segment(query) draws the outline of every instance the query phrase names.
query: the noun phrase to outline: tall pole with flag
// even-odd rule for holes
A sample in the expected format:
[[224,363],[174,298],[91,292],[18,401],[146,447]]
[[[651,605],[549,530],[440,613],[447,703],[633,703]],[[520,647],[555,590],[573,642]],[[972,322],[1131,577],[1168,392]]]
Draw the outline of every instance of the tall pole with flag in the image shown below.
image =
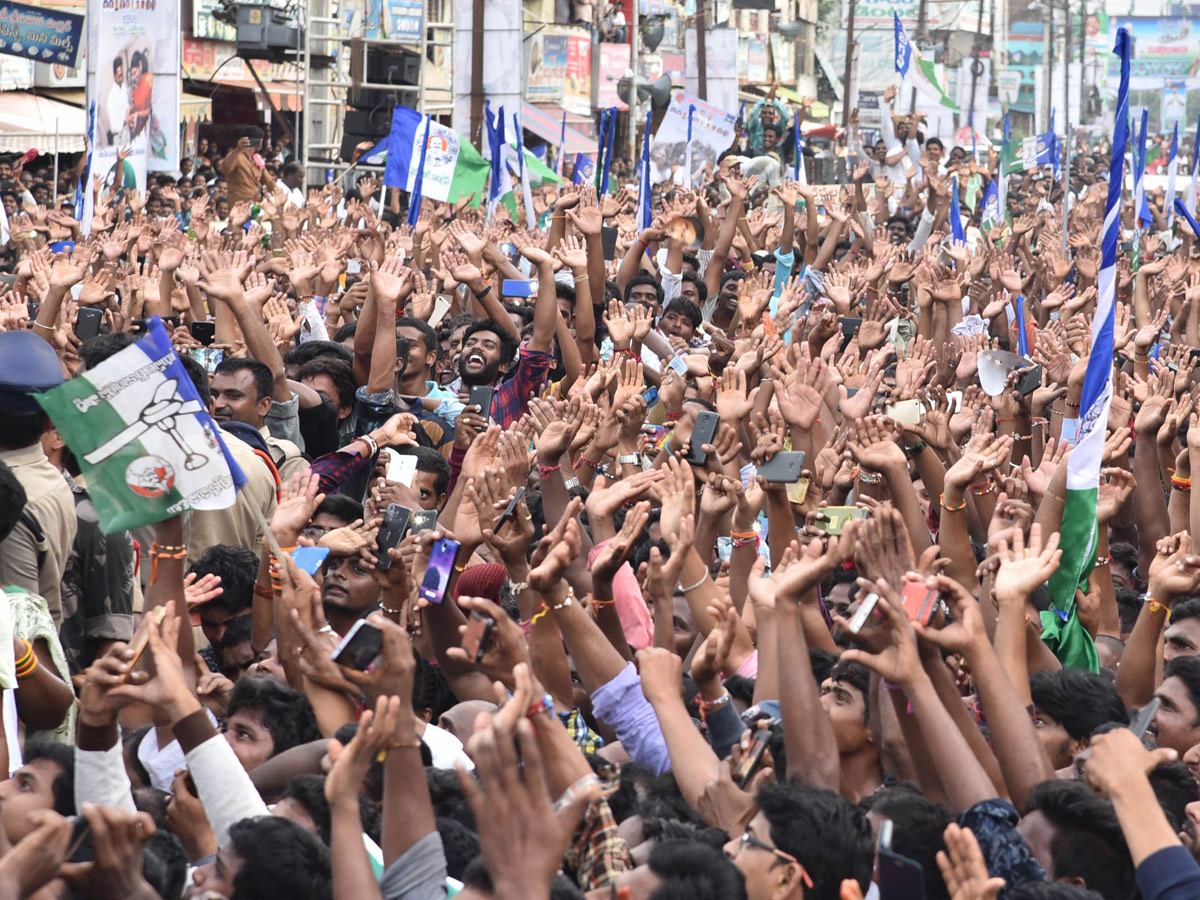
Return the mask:
[[418,166],[412,191],[409,198],[409,206],[407,218],[407,224],[411,227],[415,228],[418,222],[423,198],[423,182],[430,128],[431,117],[427,115],[425,119],[425,123],[418,162]]
[[606,170],[605,149],[611,111],[610,109],[603,109],[601,113],[601,120],[597,148],[597,159],[595,173],[595,186],[598,192],[604,193],[607,187],[602,183],[603,174]]
[[562,177],[563,161],[566,154],[566,141],[567,113],[564,108],[562,116],[560,139],[556,164],[556,174]]
[[1007,219],[1007,184],[1006,161],[1008,157],[1008,148],[1010,140],[1010,121],[1006,113],[1003,124],[1003,134],[998,175],[998,205],[1000,220]]
[[695,110],[695,104],[689,104],[688,108],[687,131],[687,136],[685,150],[685,162],[684,185],[689,191],[692,187],[692,154],[693,122]]
[[1143,229],[1153,221],[1149,211],[1148,203],[1145,196],[1144,178],[1147,152],[1148,108],[1143,108],[1141,116],[1141,126],[1137,136],[1134,160],[1135,171],[1134,194],[1138,239]]
[[646,116],[642,155],[639,167],[638,211],[637,217],[639,230],[650,227],[652,220],[652,187],[650,179],[650,136],[652,121],[652,110]]
[[1173,228],[1175,214],[1174,207],[1174,202],[1176,194],[1176,184],[1178,164],[1178,119],[1174,124],[1170,148],[1168,168],[1168,180],[1165,205],[1167,216],[1167,229]]
[[958,176],[954,176],[951,181],[951,194],[949,215],[952,241],[966,243],[966,236],[961,216]]
[[1197,201],[1197,182],[1200,175],[1200,117],[1198,117],[1196,136],[1193,144],[1191,176],[1191,180],[1186,195],[1187,208],[1194,213]]
[[1088,578],[1096,560],[1098,487],[1112,394],[1117,254],[1120,240],[1120,212],[1125,156],[1129,140],[1128,113],[1130,68],[1129,30],[1122,28],[1118,30],[1114,52],[1120,59],[1120,72],[1108,190],[1101,244],[1101,259],[1095,315],[1092,324],[1092,349],[1088,360],[1080,400],[1080,418],[1073,423],[1075,447],[1067,461],[1067,489],[1063,507],[1060,544],[1062,555],[1060,565],[1049,581],[1051,609],[1041,614],[1043,628],[1042,638],[1065,667],[1099,671],[1099,661],[1094,642],[1080,620],[1074,599],[1076,590],[1088,591]]
[[794,153],[795,151],[794,176],[794,180],[798,182],[802,180],[803,167],[802,152],[802,142],[799,116],[793,110],[792,118]]
[[523,131],[518,113],[514,113],[513,118],[517,146],[518,166],[518,175],[521,181],[527,223],[527,227],[532,230],[537,228],[537,218],[533,201],[530,180],[526,175],[525,154],[523,143]]
[[609,110],[609,127],[606,139],[605,155],[601,183],[600,194],[607,194],[609,190],[610,172],[612,167],[615,132],[617,121],[617,109],[614,107]]

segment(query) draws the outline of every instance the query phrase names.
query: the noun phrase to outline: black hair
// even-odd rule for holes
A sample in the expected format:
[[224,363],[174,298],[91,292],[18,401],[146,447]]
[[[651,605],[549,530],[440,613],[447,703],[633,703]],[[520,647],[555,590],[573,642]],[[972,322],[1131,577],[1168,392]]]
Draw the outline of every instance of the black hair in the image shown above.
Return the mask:
[[893,852],[922,864],[925,872],[933,877],[926,877],[925,900],[948,900],[949,895],[943,880],[938,876],[937,851],[945,851],[944,836],[945,829],[954,819],[948,809],[926,797],[910,784],[879,790],[864,802],[867,808],[895,822],[892,845]]
[[534,311],[531,307],[513,303],[507,303],[502,306],[508,314],[517,316],[523,323],[523,327],[533,323],[535,315]]
[[670,312],[675,312],[690,320],[694,329],[698,329],[703,319],[703,315],[698,305],[680,296],[673,298],[663,311],[664,316]]
[[236,681],[229,702],[227,718],[242,710],[258,712],[274,743],[272,757],[292,747],[321,738],[312,707],[304,694],[272,678],[265,676],[245,676]]
[[720,280],[720,289],[724,288],[726,284],[732,281],[739,281],[744,280],[747,276],[746,272],[740,269],[736,269],[724,273]]
[[744,900],[747,896],[743,875],[732,861],[720,850],[695,840],[668,840],[656,843],[647,860],[647,867],[664,882],[650,896],[652,900]]
[[46,760],[56,765],[61,773],[55,776],[52,786],[55,812],[62,816],[70,816],[76,814],[75,791],[75,747],[42,738],[34,738],[25,745],[23,753],[23,760],[26,765],[38,760]]
[[162,900],[180,900],[187,881],[188,855],[179,838],[166,828],[160,828],[147,839],[142,848],[142,875]]
[[[1131,632],[1140,613],[1141,605],[1141,597],[1137,591],[1129,588],[1116,588],[1115,594],[1120,620],[1120,626],[1122,634],[1127,634]],[[1181,604],[1176,604],[1172,609],[1172,619],[1177,618],[1177,612]]]
[[1036,882],[1030,881],[1005,890],[1006,900],[1106,900],[1102,894],[1069,883],[1056,881]]
[[1200,598],[1192,597],[1181,602],[1176,602],[1171,609],[1170,624],[1174,624],[1187,619],[1200,618]]
[[[1192,703],[1200,716],[1200,657],[1190,656],[1180,656],[1171,660],[1164,668],[1164,679],[1172,677],[1178,677],[1185,687]],[[1193,724],[1200,724],[1199,719]]]
[[422,319],[412,316],[403,316],[396,319],[394,324],[396,328],[405,327],[412,328],[419,331],[423,337],[427,352],[436,354],[440,345],[435,329]]
[[1187,824],[1186,806],[1197,799],[1198,788],[1197,781],[1187,766],[1181,760],[1160,765],[1150,772],[1148,778],[1161,808],[1176,833],[1182,831]]
[[243,128],[239,131],[239,138],[245,137],[249,139],[252,143],[261,142],[264,136],[263,130],[257,126],[250,125]]
[[170,824],[167,817],[167,808],[172,796],[169,792],[151,786],[133,788],[131,794],[135,807],[138,811],[147,813],[155,823],[156,827],[166,831],[170,831]]
[[323,375],[330,377],[338,396],[331,398],[336,406],[354,408],[356,393],[358,386],[350,364],[343,360],[329,355],[319,355],[302,364],[296,374],[296,380],[302,382],[307,378]]
[[1138,567],[1140,556],[1138,548],[1127,542],[1117,542],[1110,545],[1110,556],[1112,561],[1116,562],[1132,575]]
[[451,473],[450,464],[442,454],[431,448],[411,445],[397,448],[398,455],[414,455],[417,461],[416,466],[417,471],[435,474],[435,492],[439,497],[447,492]]
[[674,841],[695,841],[718,850],[723,850],[724,845],[729,841],[729,834],[718,827],[685,822],[668,818],[650,817],[642,821],[642,836],[644,841],[654,840],[659,842]]
[[870,670],[861,664],[851,661],[839,660],[833,667],[829,677],[836,683],[846,684],[858,690],[862,695],[864,706],[864,722],[868,721],[870,712]]
[[809,661],[815,681],[819,688],[822,683],[832,675],[834,668],[838,661],[838,655],[834,652],[819,648],[809,647]]
[[311,360],[320,357],[331,357],[352,364],[354,357],[353,352],[343,344],[332,340],[307,341],[297,347],[290,348],[283,358],[285,365],[291,365],[302,366]]
[[221,594],[206,603],[205,607],[225,610],[234,615],[250,609],[253,604],[254,588],[259,568],[259,558],[250,550],[241,546],[216,544],[207,548],[201,556],[188,570],[199,579],[205,575],[212,574],[221,577]]
[[1055,832],[1050,844],[1052,872],[1046,873],[1053,879],[1081,879],[1084,885],[1097,890],[1108,900],[1125,900],[1136,896],[1134,868],[1124,836],[1111,803],[1099,797],[1082,781],[1053,779],[1036,785],[1030,793],[1029,811],[1042,813],[1051,823]]
[[304,174],[305,169],[303,164],[296,160],[292,160],[284,164],[280,173],[284,176],[292,174]]
[[333,516],[343,521],[348,525],[358,519],[363,518],[363,504],[352,497],[342,494],[329,494],[314,510],[313,516],[324,514]]
[[886,225],[889,226],[895,223],[903,225],[908,233],[912,234],[912,226],[907,217],[897,213],[889,217],[886,221]]
[[209,376],[205,368],[193,357],[185,354],[179,356],[180,362],[197,392],[201,403],[206,411],[211,408],[211,392]]
[[639,286],[646,285],[653,287],[656,293],[656,304],[660,306],[664,303],[664,291],[659,281],[651,275],[641,274],[635,276],[626,284],[623,299],[625,303],[629,303],[634,288]]
[[517,353],[518,346],[517,341],[512,334],[498,324],[489,319],[478,319],[466,328],[462,339],[463,347],[472,335],[482,332],[490,332],[496,335],[501,345],[501,371],[508,367]]
[[812,787],[781,783],[767,783],[760,788],[755,798],[760,811],[770,823],[769,841],[773,846],[795,857],[804,867],[813,883],[812,891],[804,890],[804,896],[810,900],[839,900],[841,882],[847,878],[855,879],[865,893],[871,881],[874,862],[872,830],[863,811],[839,795]]
[[[481,856],[470,861],[463,870],[462,879],[464,886],[488,896],[494,895],[495,891],[493,881]],[[549,900],[584,900],[585,895],[573,881],[560,872],[553,877],[548,896]]]
[[296,776],[290,780],[277,800],[292,799],[305,810],[314,823],[318,837],[328,846],[331,842],[331,809],[324,792],[325,776],[320,774],[307,773]]
[[357,319],[341,326],[335,333],[333,337],[333,341],[340,344],[349,339],[355,337],[357,328],[358,321]]
[[124,63],[123,59],[119,56],[113,58],[112,65],[112,71],[114,75],[121,69],[124,67]]
[[1128,714],[1119,693],[1110,681],[1095,673],[1076,669],[1064,669],[1051,672],[1037,672],[1030,675],[1030,691],[1035,707],[1062,725],[1073,740],[1088,739],[1098,727],[1107,722],[1128,722]]
[[144,73],[148,71],[148,66],[146,56],[142,51],[138,50],[133,53],[130,58],[130,66],[131,68],[135,66],[139,67]]
[[230,826],[228,843],[243,861],[233,880],[233,892],[228,900],[257,900],[271,896],[287,897],[291,900],[333,900],[331,862],[329,849],[315,836],[293,821],[277,816],[266,815],[241,820]]
[[696,289],[700,304],[704,304],[708,296],[708,290],[705,282],[696,272],[684,272],[681,277],[681,282],[686,282],[694,285]]
[[457,330],[480,320],[477,317],[467,313],[463,313],[443,322],[440,331],[441,338],[447,339]]
[[481,845],[478,835],[464,824],[455,819],[439,816],[436,820],[436,826],[441,839],[446,860],[447,876],[461,880],[470,861],[481,856]]
[[939,138],[935,137],[930,137],[924,142],[927,149],[931,144],[935,144],[940,147],[944,150],[945,148],[944,144]]
[[27,496],[23,486],[7,464],[0,460],[0,541],[4,540],[12,531],[19,521],[27,502]]
[[250,372],[255,385],[258,400],[272,397],[274,388],[274,376],[270,368],[265,364],[257,360],[249,358],[226,358],[215,368],[214,375],[231,375],[237,372],[246,371]]
[[0,431],[0,451],[24,449],[38,443],[51,424],[48,414],[42,408],[32,410],[5,410],[3,417],[4,427]]
[[775,122],[764,123],[762,127],[764,135],[769,130],[775,132],[777,138],[782,138],[783,132],[782,128]]

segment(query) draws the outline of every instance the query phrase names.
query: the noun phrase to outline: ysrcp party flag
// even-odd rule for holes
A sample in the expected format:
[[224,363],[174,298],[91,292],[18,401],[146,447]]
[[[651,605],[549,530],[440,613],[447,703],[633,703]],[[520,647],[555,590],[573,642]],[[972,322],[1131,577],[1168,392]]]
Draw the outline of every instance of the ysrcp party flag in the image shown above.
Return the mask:
[[595,174],[595,163],[586,154],[580,153],[576,155],[573,170],[572,180],[574,185],[589,184],[594,180]]
[[[426,139],[425,117],[411,108],[398,106],[394,109],[392,127],[386,145],[387,159],[383,181],[386,186],[411,193],[414,189],[422,155],[422,139],[426,142],[420,194],[423,198],[443,202],[457,202],[474,191],[479,199],[487,175],[488,165],[474,148],[451,129],[430,120]],[[366,162],[377,158],[382,151],[382,142],[365,155]]]
[[895,70],[906,84],[909,84],[942,106],[954,112],[958,112],[959,108],[950,98],[938,80],[935,64],[922,58],[918,50],[910,41],[898,15],[894,11]]
[[153,317],[145,338],[55,389],[36,396],[80,464],[104,532],[110,533],[156,523],[188,509],[218,510],[230,507],[246,478],[230,454],[174,349],[160,318]]
[[1009,142],[1003,146],[1001,164],[1003,174],[1020,172],[1034,169],[1044,165],[1058,166],[1057,138],[1052,131],[1028,137],[1020,142]]

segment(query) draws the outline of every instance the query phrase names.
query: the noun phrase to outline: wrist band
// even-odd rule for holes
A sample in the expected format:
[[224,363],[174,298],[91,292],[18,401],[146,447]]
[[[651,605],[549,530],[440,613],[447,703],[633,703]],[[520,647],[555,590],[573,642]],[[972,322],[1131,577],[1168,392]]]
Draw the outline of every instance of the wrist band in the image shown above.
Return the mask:
[[16,670],[20,670],[28,665],[30,660],[34,655],[32,644],[27,640],[19,638],[19,642],[24,646],[25,651],[20,658],[15,661]]
[[547,691],[543,696],[528,707],[524,714],[526,718],[530,718],[543,712],[548,711],[553,714],[555,710],[552,697]]
[[1190,492],[1191,488],[1191,478],[1184,479],[1171,475],[1171,481],[1172,487],[1183,492]]
[[45,325],[42,323],[35,320],[33,323],[33,327],[36,328],[40,327],[50,332],[54,332],[55,330],[53,327]]
[[562,465],[560,464],[546,465],[537,464],[537,469],[539,473],[543,477],[548,474],[555,471],[560,471]]
[[698,706],[702,723],[706,723],[707,714],[711,712],[729,705],[732,699],[731,695],[726,691],[722,696],[712,701],[705,701],[702,696],[698,702]]
[[256,582],[254,589],[254,595],[266,600],[272,600],[274,597],[273,589],[268,585],[266,585]]
[[573,603],[575,599],[573,588],[568,584],[566,598],[559,604],[550,605],[548,609],[555,611],[561,610],[570,607]]
[[982,496],[997,491],[997,486],[994,481],[990,481],[985,484],[980,486],[972,486],[968,487],[968,492],[976,496]]
[[1044,496],[1047,496],[1061,504],[1065,505],[1065,499],[1059,496],[1048,490],[1047,490]]
[[683,587],[682,590],[685,594],[702,586],[709,578],[709,574],[706,570],[701,579],[694,584],[688,587]]
[[380,448],[376,440],[368,434],[363,434],[357,438],[358,441],[362,441],[367,445],[369,453],[368,455],[373,455],[378,454]]
[[869,485],[874,485],[878,484],[883,480],[883,476],[879,473],[869,473],[865,470],[860,468],[857,474],[858,480],[864,484]]
[[940,496],[940,504],[943,509],[947,511],[960,511],[966,508],[966,499],[963,500],[962,503],[957,506],[952,507],[947,505],[944,498],[944,492]]
[[757,549],[761,540],[757,534],[754,534],[750,537],[739,537],[731,536],[731,546],[736,549],[752,545]]
[[477,300],[482,300],[492,289],[491,285],[487,284],[483,290],[473,294]]
[[590,466],[594,469],[599,468],[600,464],[599,462],[591,459],[585,455],[580,454],[574,465],[575,468],[578,468],[580,464],[585,464]]
[[1167,606],[1155,600],[1151,599],[1148,602],[1149,610],[1151,614],[1162,613],[1166,613],[1166,621],[1170,622],[1171,611]]
[[928,445],[925,440],[921,440],[916,444],[911,447],[905,449],[905,453],[910,460],[914,459],[927,449]]
[[1094,564],[1095,567],[1100,567],[1108,565],[1111,561],[1111,556],[1104,556],[1100,557],[1097,557]]
[[537,623],[548,614],[549,610],[544,600],[540,604],[538,611],[533,615],[529,621],[529,626],[531,627]]
[[159,560],[164,558],[174,560],[183,561],[187,556],[187,550],[185,546],[161,545],[154,541],[151,546],[150,554],[151,560],[151,567],[150,584],[153,585],[156,579],[158,564]]

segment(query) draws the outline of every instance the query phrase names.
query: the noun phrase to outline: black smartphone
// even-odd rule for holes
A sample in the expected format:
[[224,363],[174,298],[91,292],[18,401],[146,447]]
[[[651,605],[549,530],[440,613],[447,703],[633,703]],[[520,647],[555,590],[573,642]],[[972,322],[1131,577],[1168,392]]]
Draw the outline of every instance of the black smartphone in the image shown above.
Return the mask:
[[469,401],[470,405],[478,407],[479,413],[484,419],[490,421],[492,402],[494,392],[494,388],[489,385],[476,385],[471,388]]
[[1038,364],[1020,373],[1015,389],[1023,396],[1027,396],[1042,385],[1042,367]]
[[420,589],[420,596],[431,603],[440,604],[443,600],[459,549],[458,542],[448,539],[440,539],[434,543]]
[[893,827],[891,820],[885,819],[880,824],[877,852],[878,863],[877,876],[877,883],[881,900],[921,900],[925,897],[924,872],[921,864],[890,849]]
[[768,728],[760,728],[754,732],[750,746],[740,759],[732,774],[733,779],[739,788],[745,788],[760,765],[769,742],[770,732]]
[[477,663],[482,660],[486,652],[491,633],[495,626],[495,620],[488,616],[472,611],[467,621],[461,645],[471,659]]
[[844,349],[853,337],[856,330],[861,326],[862,318],[844,317],[839,317],[839,323],[842,333],[841,347]]
[[605,226],[602,226],[601,234],[603,257],[606,262],[610,262],[616,258],[616,246],[619,233],[617,228]]
[[525,487],[521,486],[510,500],[506,507],[496,521],[492,532],[496,532],[511,520],[519,503],[525,494]]
[[711,444],[715,436],[719,422],[719,415],[715,412],[706,410],[699,413],[696,418],[689,444],[689,450],[686,460],[690,465],[704,465],[708,456],[702,448],[706,444]]
[[205,321],[196,321],[190,324],[190,332],[192,337],[202,345],[207,347],[211,345],[215,338],[215,322]]
[[82,341],[98,336],[103,319],[103,310],[95,307],[79,307],[75,328],[75,334]]
[[394,503],[389,505],[385,513],[382,524],[377,535],[377,546],[376,551],[377,565],[380,570],[386,571],[390,569],[392,562],[387,551],[397,547],[406,533],[412,513],[410,509]]
[[162,321],[169,332],[172,332],[181,325],[181,316],[177,315],[163,316]]
[[415,534],[422,531],[431,530],[436,527],[438,519],[438,514],[437,510],[414,510],[410,522],[410,533]]
[[73,827],[64,860],[70,861],[79,850],[90,835],[90,825],[84,816],[80,815],[66,817]]
[[337,664],[360,671],[366,671],[382,650],[382,630],[363,619],[356,621],[334,651],[331,659]]
[[796,482],[800,479],[806,456],[805,451],[780,451],[757,468],[757,474],[762,476],[768,483],[784,483],[791,484]]

